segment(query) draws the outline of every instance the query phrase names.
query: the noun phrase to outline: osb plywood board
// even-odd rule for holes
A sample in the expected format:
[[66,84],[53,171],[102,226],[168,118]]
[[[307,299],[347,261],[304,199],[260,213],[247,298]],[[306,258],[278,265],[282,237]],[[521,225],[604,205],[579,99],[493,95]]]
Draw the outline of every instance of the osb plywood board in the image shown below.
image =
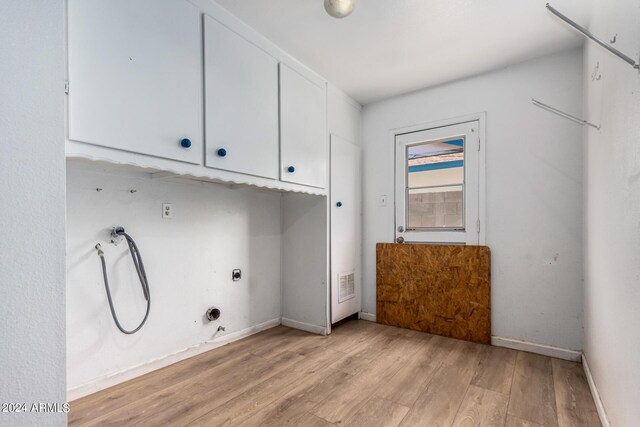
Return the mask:
[[377,248],[377,322],[454,338],[489,344],[491,339],[490,312],[490,249],[485,246],[400,244],[378,243]]

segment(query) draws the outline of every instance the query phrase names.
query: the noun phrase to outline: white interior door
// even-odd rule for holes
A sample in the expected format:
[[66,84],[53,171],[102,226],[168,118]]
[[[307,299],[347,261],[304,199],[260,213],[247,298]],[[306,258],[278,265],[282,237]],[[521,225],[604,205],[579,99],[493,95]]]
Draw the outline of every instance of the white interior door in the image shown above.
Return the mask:
[[331,172],[330,176],[331,228],[331,322],[335,323],[361,310],[360,258],[361,214],[360,187],[361,182],[360,165],[360,148],[353,144],[335,135],[331,135]]
[[322,188],[326,188],[327,152],[326,105],[326,88],[317,85],[284,64],[280,64],[280,109],[281,131],[281,161],[280,176],[282,181]]
[[470,122],[396,135],[396,196],[395,200],[396,218],[396,242],[424,242],[478,245],[480,228],[479,218],[480,188],[479,172],[480,145],[478,120]]
[[276,59],[211,17],[204,15],[205,44],[205,84],[206,166],[274,179],[278,178],[279,157],[278,104],[278,63]]
[[68,0],[69,131],[68,139],[139,153],[198,164],[202,163],[202,44],[200,12],[195,6],[184,0]]

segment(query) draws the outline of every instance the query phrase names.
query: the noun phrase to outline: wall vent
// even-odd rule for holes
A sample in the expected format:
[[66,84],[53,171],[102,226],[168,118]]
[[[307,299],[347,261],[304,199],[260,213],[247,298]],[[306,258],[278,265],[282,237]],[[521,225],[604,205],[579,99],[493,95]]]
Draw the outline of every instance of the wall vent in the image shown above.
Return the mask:
[[345,301],[355,297],[355,281],[354,272],[344,273],[338,274],[339,288],[338,302],[341,303]]

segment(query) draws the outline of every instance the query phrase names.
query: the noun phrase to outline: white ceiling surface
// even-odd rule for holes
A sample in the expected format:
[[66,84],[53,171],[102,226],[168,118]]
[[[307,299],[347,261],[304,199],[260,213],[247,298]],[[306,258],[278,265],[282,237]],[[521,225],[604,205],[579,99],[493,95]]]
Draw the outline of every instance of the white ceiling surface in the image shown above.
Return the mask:
[[[539,56],[578,47],[583,39],[545,9],[546,0],[356,0],[356,9],[352,15],[343,19],[332,18],[323,10],[323,0],[215,0],[221,5],[300,61],[364,104],[400,94],[470,76]],[[552,0],[550,4],[580,24],[586,24],[588,6],[584,0]]]

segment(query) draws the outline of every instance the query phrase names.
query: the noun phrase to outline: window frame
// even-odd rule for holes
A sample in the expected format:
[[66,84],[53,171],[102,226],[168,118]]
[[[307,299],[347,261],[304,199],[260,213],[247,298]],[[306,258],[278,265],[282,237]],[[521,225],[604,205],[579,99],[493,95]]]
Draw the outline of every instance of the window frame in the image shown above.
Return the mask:
[[[390,137],[393,143],[395,155],[394,181],[395,185],[394,198],[394,230],[395,240],[399,242],[399,238],[405,243],[428,243],[478,245],[484,245],[486,233],[485,219],[486,201],[485,164],[485,148],[486,144],[485,133],[486,112],[459,117],[394,129],[390,131]],[[408,210],[407,188],[408,174],[408,168],[406,160],[406,146],[420,144],[420,142],[406,142],[412,138],[411,134],[415,135],[420,132],[436,131],[441,128],[458,126],[463,129],[475,121],[475,131],[465,138],[465,167],[464,200],[465,217],[468,213],[468,201],[470,197],[477,205],[477,209],[471,209],[473,218],[465,221],[465,231],[448,228],[432,229],[406,230]],[[477,170],[477,177],[470,182],[467,175],[468,165],[467,150],[477,150],[473,157],[476,164],[472,167]],[[399,226],[403,226],[403,231],[399,231]],[[431,137],[424,142],[435,139]],[[475,195],[470,194],[469,191],[474,191]],[[472,174],[475,178],[475,169]]]

